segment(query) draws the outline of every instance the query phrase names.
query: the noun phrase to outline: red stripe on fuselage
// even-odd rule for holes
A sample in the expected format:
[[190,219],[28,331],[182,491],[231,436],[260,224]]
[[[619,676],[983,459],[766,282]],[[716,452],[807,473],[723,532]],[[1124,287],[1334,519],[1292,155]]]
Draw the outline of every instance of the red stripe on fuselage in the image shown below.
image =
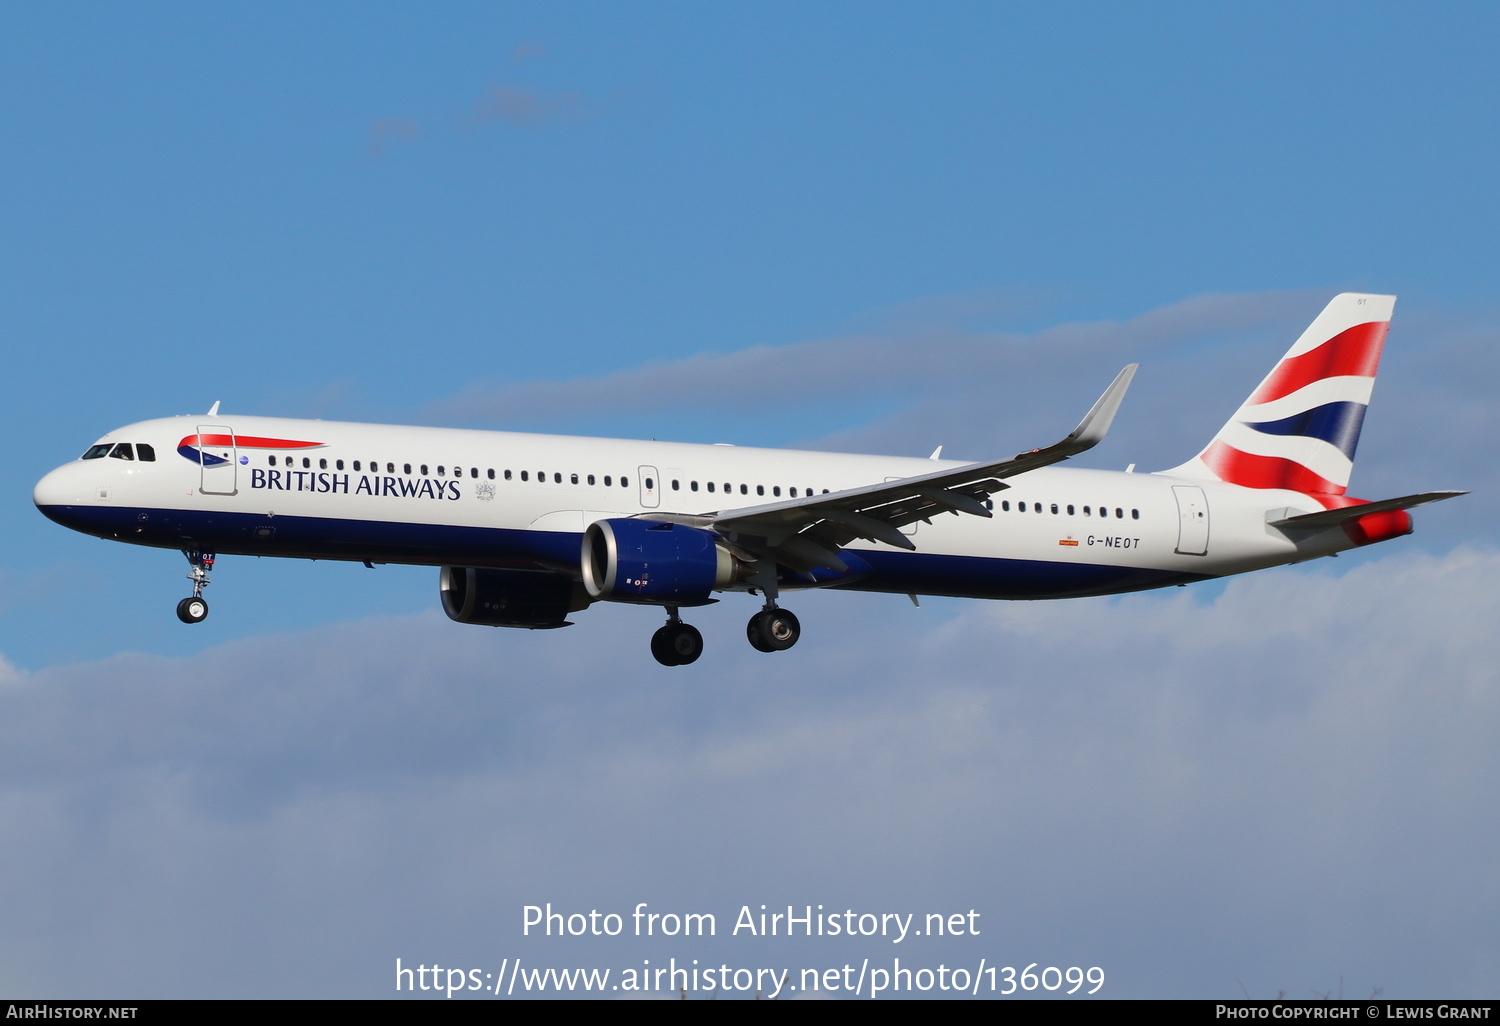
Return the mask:
[[211,446],[225,446],[236,445],[243,448],[297,449],[321,447],[324,443],[253,436],[218,434],[193,434],[183,438],[178,446],[199,444]]
[[1389,323],[1385,322],[1370,322],[1351,327],[1314,349],[1300,355],[1283,360],[1247,402],[1251,404],[1266,403],[1290,394],[1318,380],[1339,376],[1375,376]]

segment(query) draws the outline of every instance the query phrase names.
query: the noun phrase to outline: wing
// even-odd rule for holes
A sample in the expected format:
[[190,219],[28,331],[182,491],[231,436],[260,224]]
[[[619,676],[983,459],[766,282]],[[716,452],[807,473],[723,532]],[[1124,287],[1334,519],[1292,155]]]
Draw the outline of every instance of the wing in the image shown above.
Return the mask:
[[899,528],[946,511],[992,517],[983,500],[1007,487],[1004,480],[1066,459],[1095,446],[1105,436],[1138,365],[1132,364],[1123,369],[1071,434],[1058,443],[1004,460],[977,463],[883,483],[774,503],[722,511],[696,520],[718,532],[745,557],[756,560],[766,557],[802,573],[820,566],[842,571],[849,569],[836,552],[856,538],[877,541],[907,549],[916,548]]

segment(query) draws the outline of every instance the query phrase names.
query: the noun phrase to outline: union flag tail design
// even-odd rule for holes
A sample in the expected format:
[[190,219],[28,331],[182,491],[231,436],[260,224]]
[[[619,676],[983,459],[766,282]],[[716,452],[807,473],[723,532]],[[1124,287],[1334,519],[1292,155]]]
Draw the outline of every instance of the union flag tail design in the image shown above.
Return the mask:
[[1363,419],[1369,400],[1396,297],[1347,293],[1336,295],[1198,457],[1163,473],[1192,477],[1207,477],[1250,488],[1287,489],[1308,495],[1330,509],[1358,501],[1345,498]]

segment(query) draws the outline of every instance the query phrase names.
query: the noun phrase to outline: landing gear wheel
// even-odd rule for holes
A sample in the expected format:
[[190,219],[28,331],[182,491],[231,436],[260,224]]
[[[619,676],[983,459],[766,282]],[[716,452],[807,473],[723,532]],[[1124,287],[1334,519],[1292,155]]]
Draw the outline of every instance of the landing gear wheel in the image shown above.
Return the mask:
[[760,628],[760,621],[762,614],[757,614],[748,621],[746,630],[747,638],[752,647],[759,651],[768,653],[776,650],[766,643],[762,636]]
[[794,614],[787,610],[779,608],[763,609],[752,618],[747,626],[747,636],[752,646],[763,652],[785,651],[795,645],[800,636],[800,623]]
[[208,608],[205,600],[198,596],[193,596],[183,599],[178,603],[176,612],[178,617],[182,622],[190,624],[198,623],[206,619]]
[[702,653],[704,646],[702,635],[694,626],[679,622],[666,624],[654,634],[651,640],[651,649],[653,657],[662,665],[671,666],[689,664],[697,660]]

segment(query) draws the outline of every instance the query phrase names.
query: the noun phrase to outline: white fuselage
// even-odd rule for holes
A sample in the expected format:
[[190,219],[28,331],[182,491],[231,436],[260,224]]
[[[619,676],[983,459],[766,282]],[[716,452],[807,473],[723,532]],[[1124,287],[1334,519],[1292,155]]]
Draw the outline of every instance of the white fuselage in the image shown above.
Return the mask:
[[[35,502],[50,518],[85,533],[144,545],[219,553],[578,572],[583,529],[593,520],[671,514],[706,515],[964,466],[960,462],[727,446],[217,415],[151,420],[120,428],[99,441],[135,445],[134,460],[105,455],[72,461],[47,475],[35,488]],[[1041,598],[1124,592],[1229,574],[1331,554],[1354,545],[1337,527],[1293,539],[1266,521],[1318,509],[1297,491],[1245,488],[1203,479],[1054,467],[1017,475],[992,497],[993,518],[945,513],[903,529],[916,551],[860,540],[842,551],[853,558],[848,573],[791,576],[783,587],[830,585],[862,590],[1000,598]],[[139,459],[143,442],[155,459]]]

